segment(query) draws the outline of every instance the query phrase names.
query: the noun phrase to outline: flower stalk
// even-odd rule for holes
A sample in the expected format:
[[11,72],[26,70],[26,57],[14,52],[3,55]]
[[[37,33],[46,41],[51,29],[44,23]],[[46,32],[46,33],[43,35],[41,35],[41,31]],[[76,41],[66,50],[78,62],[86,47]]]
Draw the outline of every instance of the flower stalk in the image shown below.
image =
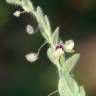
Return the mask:
[[[73,49],[74,47],[74,42],[73,40],[69,40],[64,43],[60,38],[59,35],[59,27],[58,27],[53,31],[52,31],[50,22],[46,14],[45,16],[42,10],[38,5],[35,9],[31,1],[29,0],[6,0],[7,2],[8,3],[17,5],[21,6],[24,11],[24,12],[28,13],[33,16],[36,20],[37,22],[42,35],[44,38],[47,44],[48,42],[49,46],[49,47],[47,51],[47,54],[49,58],[56,67],[57,67],[59,76],[58,87],[58,91],[60,96],[86,96],[85,91],[83,87],[84,86],[79,86],[76,81],[73,77],[73,75],[72,71],[75,66],[77,63],[80,57],[80,54],[76,53],[75,54]],[[45,44],[45,42],[40,48],[37,54],[30,53],[29,55],[26,55],[27,61],[28,59],[31,63],[32,62],[38,59],[38,56],[41,49]],[[15,14],[18,18],[22,12],[17,11],[16,10]],[[66,57],[66,53],[67,55],[68,53],[72,54],[68,57]],[[29,29],[28,31],[31,35],[32,33],[31,34]],[[32,29],[31,26],[30,29]]]

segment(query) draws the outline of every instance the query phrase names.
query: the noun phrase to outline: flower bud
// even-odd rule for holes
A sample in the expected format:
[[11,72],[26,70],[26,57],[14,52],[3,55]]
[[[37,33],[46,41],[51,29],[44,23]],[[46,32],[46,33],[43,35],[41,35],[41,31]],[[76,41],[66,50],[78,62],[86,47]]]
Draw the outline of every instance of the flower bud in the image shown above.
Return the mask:
[[19,11],[17,11],[13,13],[14,16],[19,17],[20,17],[21,12]]
[[67,52],[71,53],[73,50],[74,45],[74,41],[73,40],[69,40],[65,42],[64,47],[65,52]]
[[31,35],[34,34],[34,30],[32,26],[31,25],[27,25],[26,28],[27,33]]
[[29,54],[25,55],[25,57],[28,61],[32,63],[33,62],[34,62],[38,59],[38,55],[35,53],[27,53]]

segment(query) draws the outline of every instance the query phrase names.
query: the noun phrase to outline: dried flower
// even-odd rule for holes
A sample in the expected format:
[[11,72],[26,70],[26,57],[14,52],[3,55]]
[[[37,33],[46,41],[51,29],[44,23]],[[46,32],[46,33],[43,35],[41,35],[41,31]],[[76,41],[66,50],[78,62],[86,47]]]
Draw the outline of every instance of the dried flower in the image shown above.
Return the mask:
[[20,17],[21,12],[19,10],[15,12],[12,14],[17,17]]
[[73,40],[69,40],[65,42],[64,47],[65,52],[67,52],[71,53],[73,50],[74,45],[74,41]]
[[27,53],[29,54],[25,55],[25,58],[30,62],[34,62],[38,59],[38,55],[35,53]]
[[34,30],[32,26],[31,25],[27,25],[26,28],[27,33],[31,35],[34,34]]

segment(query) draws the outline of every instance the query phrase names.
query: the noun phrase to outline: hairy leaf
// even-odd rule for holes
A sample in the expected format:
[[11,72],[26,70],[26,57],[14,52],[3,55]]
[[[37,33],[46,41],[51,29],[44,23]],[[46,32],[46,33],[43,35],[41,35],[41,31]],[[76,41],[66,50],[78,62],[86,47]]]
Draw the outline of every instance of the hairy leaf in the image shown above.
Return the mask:
[[22,1],[20,0],[6,0],[7,3],[11,4],[20,5],[21,6],[22,5]]
[[51,32],[51,28],[49,20],[47,15],[45,15],[45,23],[49,32]]
[[31,12],[34,8],[31,1],[29,0],[6,0],[7,3],[18,5],[22,7],[26,12]]
[[73,55],[66,60],[64,60],[64,57],[61,57],[60,60],[61,65],[62,63],[63,69],[63,73],[65,74],[69,74],[72,70],[78,61],[80,57],[80,54],[77,53]]
[[59,27],[57,27],[54,32],[52,36],[54,45],[57,45],[59,41]]

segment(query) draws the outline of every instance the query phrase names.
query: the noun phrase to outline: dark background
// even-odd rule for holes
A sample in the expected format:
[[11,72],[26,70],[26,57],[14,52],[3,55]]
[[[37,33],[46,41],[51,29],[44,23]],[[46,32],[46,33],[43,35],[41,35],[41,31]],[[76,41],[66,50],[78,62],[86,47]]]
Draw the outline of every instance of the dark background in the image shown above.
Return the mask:
[[[26,60],[24,56],[28,53],[31,52],[36,52],[40,46],[44,41],[44,40],[40,34],[41,33],[37,33],[31,36],[27,34],[25,28],[27,24],[31,24],[32,25],[36,28],[36,23],[34,19],[34,18],[27,14],[22,14],[21,18],[17,18],[12,15],[19,7],[10,5],[5,2],[5,0],[0,0],[0,96],[46,96],[53,91],[57,89],[58,77],[58,73],[55,67],[49,60],[46,55],[46,48],[49,46],[45,46],[40,53],[40,55],[39,60],[32,64],[27,61]],[[35,6],[40,5],[42,8],[45,14],[49,16],[53,30],[58,26],[60,26],[61,31],[60,36],[61,36],[63,40],[73,39],[74,40],[76,45],[75,49],[81,54],[81,57],[74,71],[75,75],[75,79],[79,82],[77,83],[84,85],[87,93],[87,96],[96,96],[96,54],[96,22],[96,1],[94,0],[32,0]]]

